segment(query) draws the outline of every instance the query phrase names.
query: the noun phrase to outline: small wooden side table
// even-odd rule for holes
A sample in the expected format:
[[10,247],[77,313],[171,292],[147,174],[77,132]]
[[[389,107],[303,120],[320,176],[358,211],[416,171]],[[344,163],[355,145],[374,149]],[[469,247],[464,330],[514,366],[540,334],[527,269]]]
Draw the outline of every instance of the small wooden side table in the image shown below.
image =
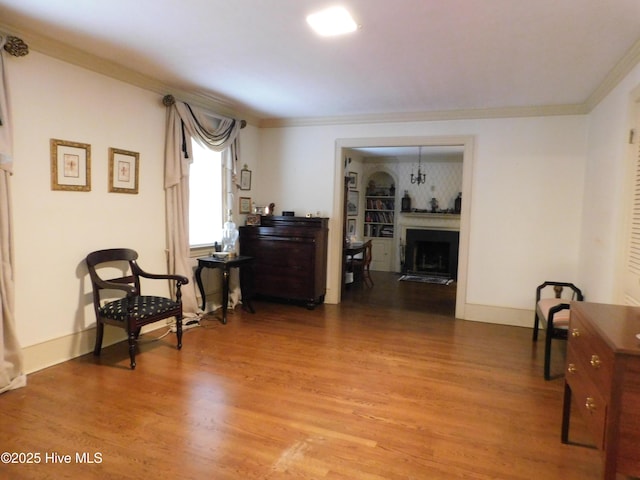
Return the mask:
[[212,256],[205,257],[198,258],[198,266],[195,273],[196,280],[202,299],[202,310],[204,310],[206,305],[206,298],[204,288],[202,283],[201,274],[203,268],[221,269],[223,274],[222,311],[222,323],[227,324],[227,313],[229,288],[230,268],[240,268],[240,286],[243,308],[245,308],[251,313],[255,313],[252,303],[251,298],[252,293],[247,294],[247,277],[250,273],[251,269],[242,268],[253,264],[254,258],[249,256],[238,256],[226,259],[219,259]]

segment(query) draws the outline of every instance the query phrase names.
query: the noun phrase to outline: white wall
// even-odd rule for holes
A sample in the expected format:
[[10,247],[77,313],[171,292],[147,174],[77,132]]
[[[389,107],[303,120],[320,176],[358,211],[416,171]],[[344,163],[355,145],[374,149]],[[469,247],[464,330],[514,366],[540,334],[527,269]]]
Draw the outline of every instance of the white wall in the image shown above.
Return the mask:
[[[95,319],[84,259],[89,252],[98,249],[124,246],[136,249],[140,255],[139,264],[150,272],[166,272],[165,198],[163,186],[163,176],[166,110],[159,95],[33,52],[22,58],[7,57],[6,63],[14,121],[14,150],[15,164],[12,186],[16,272],[16,323],[19,340],[25,352],[26,372],[32,371],[89,351],[93,346]],[[91,144],[91,192],[51,191],[49,138],[51,138]],[[140,153],[139,195],[108,193],[108,147],[115,147]],[[243,150],[250,156],[249,167],[255,164],[258,135],[255,128],[247,128],[243,133]],[[152,282],[143,285],[144,293],[168,295],[168,282]],[[105,344],[124,337],[119,329],[106,328]]]
[[584,208],[583,230],[581,240],[580,276],[584,285],[586,300],[604,303],[623,303],[622,288],[623,272],[622,267],[626,254],[627,218],[628,208],[631,198],[625,189],[629,176],[628,165],[633,162],[633,156],[629,154],[628,134],[632,126],[630,115],[632,98],[630,93],[640,85],[640,66],[636,66],[632,71],[592,112],[589,117],[589,122],[586,167],[586,179],[583,202]]
[[[467,295],[469,318],[485,320],[497,308],[513,311],[518,320],[526,317],[528,324],[536,285],[547,279],[559,278],[577,282],[582,214],[587,118],[583,116],[551,117],[377,124],[316,126],[269,129],[262,132],[261,179],[269,187],[276,202],[296,211],[334,211],[334,172],[336,165],[336,141],[340,139],[415,136],[473,136],[475,140],[474,165],[472,182],[471,217]],[[339,245],[333,244],[330,248],[329,278],[333,278],[339,262]],[[330,283],[328,297],[339,289],[338,284]],[[337,219],[331,218],[330,229],[341,228]]]

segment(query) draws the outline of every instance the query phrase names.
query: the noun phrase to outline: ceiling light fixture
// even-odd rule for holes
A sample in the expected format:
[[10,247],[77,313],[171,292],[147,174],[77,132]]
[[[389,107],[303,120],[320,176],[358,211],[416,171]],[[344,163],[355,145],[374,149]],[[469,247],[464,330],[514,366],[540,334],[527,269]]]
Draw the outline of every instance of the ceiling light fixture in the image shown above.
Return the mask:
[[306,19],[308,24],[321,36],[334,36],[349,33],[357,30],[358,26],[352,17],[346,9],[342,7],[333,7],[308,15]]
[[419,155],[418,170],[417,175],[414,175],[413,170],[410,177],[411,184],[415,184],[417,183],[418,185],[422,184],[426,182],[426,174],[422,173],[421,170],[421,145],[419,148]]

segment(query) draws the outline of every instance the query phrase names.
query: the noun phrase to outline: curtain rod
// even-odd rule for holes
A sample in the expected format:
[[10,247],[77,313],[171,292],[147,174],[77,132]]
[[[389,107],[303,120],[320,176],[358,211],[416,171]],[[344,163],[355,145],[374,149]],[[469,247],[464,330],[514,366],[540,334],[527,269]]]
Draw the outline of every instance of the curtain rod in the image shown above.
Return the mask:
[[26,56],[29,52],[28,46],[21,38],[9,35],[8,34],[7,39],[3,49],[13,56],[18,57]]
[[[172,95],[168,94],[164,96],[162,101],[165,106],[168,107],[176,103],[175,97]],[[245,128],[247,124],[246,120],[239,120],[240,122],[240,127],[241,129]]]

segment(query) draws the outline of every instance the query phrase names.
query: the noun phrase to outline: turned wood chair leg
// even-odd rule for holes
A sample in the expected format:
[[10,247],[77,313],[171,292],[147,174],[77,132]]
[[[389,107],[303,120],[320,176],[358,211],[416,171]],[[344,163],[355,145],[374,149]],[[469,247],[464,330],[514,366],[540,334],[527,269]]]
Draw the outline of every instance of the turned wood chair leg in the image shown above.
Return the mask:
[[135,332],[129,332],[128,339],[129,349],[130,361],[131,369],[135,369],[136,365],[135,359],[136,339]]
[[182,325],[182,316],[177,316],[176,319],[176,328],[177,344],[177,348],[179,351],[182,347],[182,336],[183,332]]
[[99,356],[101,352],[102,340],[103,342],[104,324],[101,322],[97,322],[96,329],[96,337],[94,349],[94,354],[95,356]]

